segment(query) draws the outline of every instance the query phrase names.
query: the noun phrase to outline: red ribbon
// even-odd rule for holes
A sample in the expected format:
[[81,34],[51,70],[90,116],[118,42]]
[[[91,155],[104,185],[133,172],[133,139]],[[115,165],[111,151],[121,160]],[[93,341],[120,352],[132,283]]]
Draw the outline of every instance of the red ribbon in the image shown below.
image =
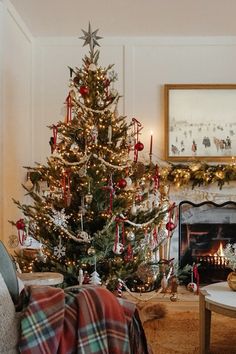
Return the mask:
[[155,245],[156,246],[158,242],[158,238],[157,227],[156,225],[153,231],[153,241]]
[[[136,136],[135,141],[135,145],[137,144],[139,140],[139,136],[140,132],[143,128],[142,125],[136,118],[132,118],[132,122],[134,127],[134,135]],[[138,160],[138,151],[135,147],[134,149],[134,162],[137,162]]]
[[128,261],[133,260],[133,252],[131,244],[128,244],[127,249],[127,253],[125,257],[125,260]]
[[18,231],[18,236],[19,242],[23,247],[24,242],[26,238],[25,231],[25,224],[24,219],[20,219],[16,222],[16,226]]
[[[168,211],[169,211],[169,221],[168,221],[170,224],[173,219],[171,218],[173,218],[174,210],[176,207],[175,203],[173,203],[170,207]],[[169,229],[171,228],[168,228],[168,237],[169,237],[172,230]],[[177,224],[177,223],[174,224],[176,228]]]
[[67,196],[70,192],[70,176],[71,172],[70,170],[66,170],[63,175],[62,177],[61,184],[63,189],[64,199],[66,203],[67,201]]
[[66,123],[71,122],[72,118],[72,105],[73,107],[71,94],[70,91],[66,99],[67,110],[66,117]]
[[200,279],[197,265],[195,263],[193,266],[193,274],[196,281],[197,287],[197,295],[199,292],[199,287]]

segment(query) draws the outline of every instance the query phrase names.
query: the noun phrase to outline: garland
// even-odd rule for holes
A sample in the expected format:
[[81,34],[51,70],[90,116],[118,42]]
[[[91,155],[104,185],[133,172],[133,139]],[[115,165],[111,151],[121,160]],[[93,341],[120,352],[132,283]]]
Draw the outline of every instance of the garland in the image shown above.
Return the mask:
[[78,166],[85,163],[88,163],[89,160],[91,156],[92,156],[97,159],[104,165],[110,167],[114,169],[121,170],[121,171],[131,165],[131,162],[128,161],[125,165],[115,165],[110,163],[106,161],[101,157],[100,158],[97,154],[93,154],[85,155],[84,156],[80,161],[76,162],[70,162],[63,159],[61,155],[57,153],[54,154],[50,157],[61,161],[67,166]]
[[104,108],[105,109],[97,110],[93,109],[85,106],[82,102],[78,101],[74,101],[75,105],[76,104],[82,109],[89,112],[95,113],[104,114],[104,112],[110,110],[110,108],[118,102],[118,100],[120,97],[117,93],[116,95],[111,103]]
[[[118,279],[118,280],[129,294],[135,299],[139,301],[140,301],[140,294],[139,297],[134,293],[132,292],[131,291],[122,279]],[[146,302],[150,301],[152,299],[157,295],[161,293],[164,289],[162,286],[157,290],[149,297],[145,299],[141,299],[141,301]],[[166,281],[168,281],[171,275],[173,269],[171,267],[166,277]]]
[[217,183],[220,189],[222,189],[223,185],[232,181],[236,181],[236,167],[235,163],[227,164],[209,165],[200,161],[196,161],[189,164],[180,164],[170,165],[169,167],[165,167],[161,169],[160,174],[162,179],[174,183],[178,187],[191,183],[193,189],[195,186],[208,185]]

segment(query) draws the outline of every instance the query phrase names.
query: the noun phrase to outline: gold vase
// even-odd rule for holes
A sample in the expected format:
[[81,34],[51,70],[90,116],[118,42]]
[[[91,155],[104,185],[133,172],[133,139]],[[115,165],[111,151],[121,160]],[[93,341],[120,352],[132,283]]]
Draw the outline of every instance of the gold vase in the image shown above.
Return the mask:
[[227,279],[228,284],[230,288],[234,291],[236,291],[236,271],[233,271],[229,273]]

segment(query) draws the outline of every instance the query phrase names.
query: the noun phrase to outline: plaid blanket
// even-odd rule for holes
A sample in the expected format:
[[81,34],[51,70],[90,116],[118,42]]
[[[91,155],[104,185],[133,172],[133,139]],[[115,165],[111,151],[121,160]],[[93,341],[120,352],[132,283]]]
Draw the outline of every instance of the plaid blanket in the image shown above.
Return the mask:
[[28,296],[28,304],[23,314],[21,322],[21,336],[19,344],[20,352],[24,354],[67,354],[71,353],[86,354],[144,354],[148,353],[145,336],[135,305],[130,302],[117,298],[109,291],[106,288],[90,286],[78,288],[77,293],[71,292],[64,292],[62,289],[44,286],[31,286],[27,288]]

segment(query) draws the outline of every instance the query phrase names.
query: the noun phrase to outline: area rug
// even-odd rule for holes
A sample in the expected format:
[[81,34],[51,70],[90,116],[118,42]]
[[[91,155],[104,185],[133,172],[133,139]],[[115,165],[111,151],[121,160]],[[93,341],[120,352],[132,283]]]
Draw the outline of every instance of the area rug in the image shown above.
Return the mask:
[[[148,342],[152,349],[154,354],[199,354],[199,316],[195,308],[194,311],[177,311],[177,312],[164,310],[159,317],[162,317],[149,320],[141,313],[141,317]],[[211,337],[211,341],[210,354],[236,354],[236,319],[213,313],[212,314]]]

